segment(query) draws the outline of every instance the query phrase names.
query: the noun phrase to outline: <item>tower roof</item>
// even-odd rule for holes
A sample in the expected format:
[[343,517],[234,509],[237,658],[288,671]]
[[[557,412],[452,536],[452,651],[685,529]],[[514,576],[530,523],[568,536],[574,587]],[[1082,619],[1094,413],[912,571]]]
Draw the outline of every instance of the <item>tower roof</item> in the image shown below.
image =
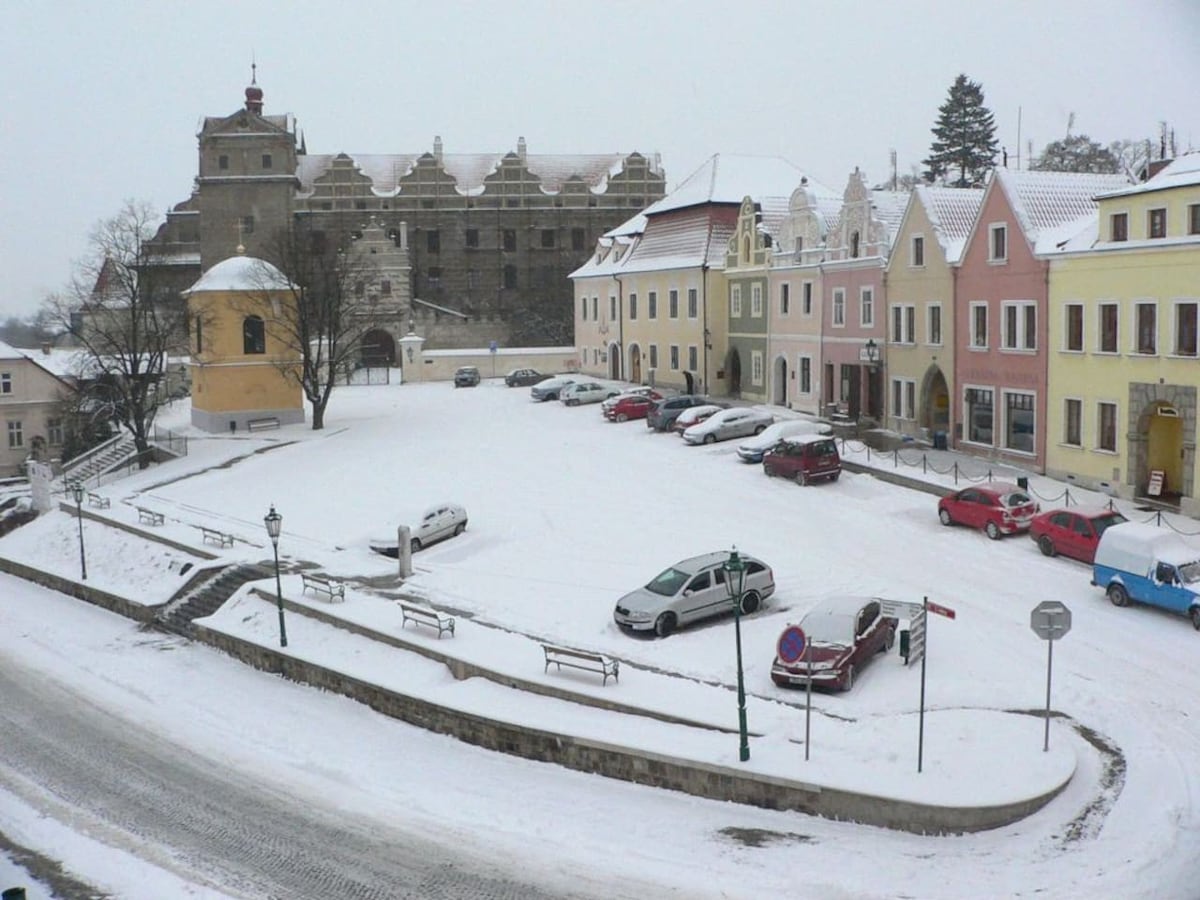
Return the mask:
[[202,292],[232,291],[282,291],[291,289],[292,285],[283,273],[271,263],[254,257],[239,255],[224,260],[208,269],[184,294],[189,295]]

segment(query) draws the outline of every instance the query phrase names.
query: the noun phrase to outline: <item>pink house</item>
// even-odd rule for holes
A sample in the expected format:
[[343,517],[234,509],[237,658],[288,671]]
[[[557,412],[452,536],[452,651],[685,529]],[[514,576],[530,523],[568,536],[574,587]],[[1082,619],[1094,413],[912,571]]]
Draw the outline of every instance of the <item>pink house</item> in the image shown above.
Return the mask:
[[986,188],[979,212],[960,259],[955,295],[955,383],[958,412],[954,446],[965,451],[992,455],[1030,470],[1043,471],[1045,461],[1048,328],[1047,312],[1049,264],[1045,254],[1089,225],[1096,213],[1095,195],[1128,186],[1125,176],[996,169]]

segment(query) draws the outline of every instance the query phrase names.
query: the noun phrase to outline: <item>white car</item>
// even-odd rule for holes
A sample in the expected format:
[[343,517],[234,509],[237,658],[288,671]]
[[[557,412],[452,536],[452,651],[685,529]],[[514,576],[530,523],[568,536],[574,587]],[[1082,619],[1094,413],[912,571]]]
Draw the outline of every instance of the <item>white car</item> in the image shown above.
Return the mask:
[[539,402],[554,399],[559,399],[561,390],[566,386],[581,380],[579,376],[551,376],[540,381],[530,388],[531,398]]
[[825,423],[803,419],[780,421],[770,426],[757,435],[742,442],[737,449],[737,454],[740,459],[749,463],[761,463],[764,453],[773,447],[782,439],[802,435],[832,435],[832,427]]
[[[410,529],[410,544],[412,552],[416,552],[433,543],[462,534],[468,527],[468,517],[465,508],[458,504],[445,502],[432,505],[419,513],[401,520],[403,524],[408,524]],[[387,535],[382,535],[369,541],[372,550],[393,557],[398,557],[398,532]]]
[[619,390],[611,385],[607,385],[592,381],[582,381],[562,387],[559,398],[566,406],[577,406],[583,404],[601,402],[618,394]]
[[687,428],[683,433],[683,439],[690,444],[706,444],[722,440],[758,434],[774,423],[774,418],[771,414],[758,409],[743,407],[737,407],[722,410],[703,421]]
[[685,409],[677,415],[670,427],[675,434],[680,435],[688,428],[729,407],[723,405],[706,403]]

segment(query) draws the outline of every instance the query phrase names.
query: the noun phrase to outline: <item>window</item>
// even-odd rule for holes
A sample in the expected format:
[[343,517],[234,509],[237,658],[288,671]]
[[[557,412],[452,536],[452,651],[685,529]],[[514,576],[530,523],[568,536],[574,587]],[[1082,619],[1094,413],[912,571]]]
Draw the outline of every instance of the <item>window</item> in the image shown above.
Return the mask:
[[668,294],[669,298],[669,318],[673,319],[677,319],[679,315],[679,304],[678,291],[674,289],[670,289]]
[[[197,354],[203,352],[202,334],[203,326],[203,320],[202,316],[198,314],[195,318],[194,323],[194,327],[196,342],[195,346]],[[0,384],[0,390],[2,390],[2,384]],[[1,379],[7,376],[0,376]]]
[[593,295],[591,306],[591,313],[593,321],[598,321],[598,297]]
[[988,311],[986,303],[977,302],[970,304],[970,347],[977,349],[986,349],[988,345]]
[[587,297],[581,297],[581,321],[587,321],[588,317],[588,304]]
[[763,385],[764,360],[762,351],[752,351],[751,356],[751,375],[752,385]]
[[8,442],[9,449],[18,449],[24,447],[23,434],[23,426],[21,421],[14,421],[10,420],[7,424]]
[[989,262],[998,263],[1007,261],[1007,226],[1003,224],[992,224],[989,229]]
[[1065,399],[1064,404],[1064,428],[1063,443],[1072,446],[1082,446],[1082,401],[1078,399]]
[[638,298],[636,293],[630,293],[629,298],[629,316],[630,320],[636,320],[638,317]]
[[255,314],[247,317],[243,320],[243,354],[265,354],[265,331],[263,319]]
[[255,220],[253,216],[243,216],[240,220],[240,224],[239,235],[246,235],[253,234],[255,229]]
[[1188,235],[1200,235],[1200,204],[1192,204],[1188,206]]
[[811,357],[803,356],[798,358],[799,384],[799,392],[806,394],[812,394],[812,362]]
[[609,315],[610,321],[614,321],[618,318],[617,307],[617,299],[616,295],[610,295],[610,313]]
[[12,377],[11,373],[5,372],[0,374],[0,394],[11,394],[13,390]]
[[1118,353],[1118,305],[1114,303],[1104,303],[1099,305],[1099,352],[1108,353]]
[[760,318],[763,314],[762,287],[761,283],[754,283],[751,287],[751,317]]
[[860,290],[860,323],[862,327],[873,327],[874,323],[873,294],[873,288],[869,287],[862,287]]
[[1035,400],[1034,395],[1022,392],[1005,392],[1005,415],[1004,446],[1013,451],[1028,453],[1033,453],[1035,449]]
[[218,158],[218,168],[221,170],[228,170],[229,166],[229,159],[228,155],[221,154]]
[[540,240],[542,249],[553,249],[556,245],[556,234],[554,229],[541,229]]
[[584,251],[586,244],[586,234],[584,228],[573,228],[571,232],[572,251]]
[[428,286],[433,287],[439,287],[442,276],[442,267],[438,266],[430,266],[427,270],[426,281]]
[[850,248],[850,254],[852,258],[858,258],[860,254],[860,234],[858,231],[854,231],[851,235]]
[[741,287],[738,283],[731,286],[730,313],[730,317],[739,318],[742,314],[742,308]]
[[832,324],[836,327],[840,327],[845,325],[845,289],[838,288],[833,291],[832,316]]
[[790,304],[790,286],[787,282],[780,285],[780,306],[779,310],[781,315],[788,315]]
[[688,350],[688,369],[695,372],[698,368],[698,347],[695,345],[689,345]]
[[434,254],[440,253],[440,232],[437,230],[430,230],[426,232],[426,248],[429,253]]
[[1036,350],[1036,303],[1027,301],[1013,302],[1006,302],[1002,304],[1003,327],[1001,348],[1007,350]]
[[469,269],[467,272],[467,283],[469,288],[476,288],[480,287],[481,281],[481,272],[477,269]]
[[911,237],[910,248],[910,266],[915,267],[924,267],[924,238],[920,235],[915,235]]
[[651,344],[649,347],[649,367],[653,369],[657,368],[658,364],[658,348],[656,344]]
[[927,329],[928,343],[939,347],[942,343],[942,309],[940,304],[930,304],[927,308]]
[[507,252],[515,252],[516,248],[516,234],[515,230],[509,229],[505,229],[502,233],[502,242],[503,250]]
[[1083,325],[1083,304],[1072,303],[1065,306],[1065,341],[1063,349],[1072,352],[1082,352],[1084,346]]
[[1147,214],[1147,234],[1150,239],[1160,239],[1166,237],[1166,208],[1150,209]]
[[802,284],[802,314],[805,316],[811,316],[813,309],[813,282],[807,281]]
[[46,422],[48,441],[49,445],[53,447],[62,446],[64,443],[65,432],[62,418],[49,418]]
[[649,291],[647,301],[647,318],[652,320],[657,318],[657,291]]
[[915,382],[910,379],[894,378],[892,382],[892,416],[898,419],[914,420],[915,394]]
[[261,163],[262,169],[266,170],[272,168],[272,155],[268,153],[269,154],[262,154],[261,159]]
[[468,228],[465,232],[465,246],[470,249],[477,249],[479,246],[479,230],[476,228]]
[[1198,305],[1193,301],[1176,302],[1175,309],[1175,340],[1174,351],[1175,355],[1193,357],[1197,356],[1197,327]]
[[696,288],[689,288],[687,298],[688,309],[687,313],[689,319],[696,319],[698,316],[698,292]]
[[1123,242],[1128,240],[1128,213],[1117,213],[1110,216],[1110,240],[1114,242]]
[[669,357],[670,369],[674,371],[679,370],[679,349],[678,345],[670,345],[669,350]]
[[1135,307],[1136,353],[1146,355],[1154,355],[1156,351],[1156,303],[1137,303]]
[[915,326],[915,305],[897,305],[892,307],[892,329],[891,342],[901,344],[912,344],[916,343]]
[[518,286],[517,269],[515,265],[509,264],[504,266],[503,273],[503,286],[507,289],[513,289]]
[[1115,403],[1101,402],[1097,404],[1097,421],[1098,425],[1097,438],[1097,449],[1112,452],[1116,452],[1116,435],[1117,407]]
[[992,441],[993,427],[993,392],[989,389],[967,389],[965,393],[967,421],[966,432],[968,441],[990,445]]

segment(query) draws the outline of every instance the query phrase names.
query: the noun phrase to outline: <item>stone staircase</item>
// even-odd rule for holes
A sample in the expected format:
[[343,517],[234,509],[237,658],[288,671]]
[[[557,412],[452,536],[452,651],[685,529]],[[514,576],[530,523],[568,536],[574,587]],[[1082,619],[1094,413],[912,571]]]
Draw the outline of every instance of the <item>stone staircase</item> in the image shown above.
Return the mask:
[[131,462],[136,456],[137,452],[133,438],[127,433],[122,433],[76,458],[71,460],[57,480],[61,488],[75,481],[85,484],[98,485],[100,477]]
[[155,618],[155,625],[163,630],[187,637],[193,636],[192,620],[210,615],[222,605],[246,582],[273,578],[273,570],[264,565],[252,564],[238,564],[203,571],[180,590]]

